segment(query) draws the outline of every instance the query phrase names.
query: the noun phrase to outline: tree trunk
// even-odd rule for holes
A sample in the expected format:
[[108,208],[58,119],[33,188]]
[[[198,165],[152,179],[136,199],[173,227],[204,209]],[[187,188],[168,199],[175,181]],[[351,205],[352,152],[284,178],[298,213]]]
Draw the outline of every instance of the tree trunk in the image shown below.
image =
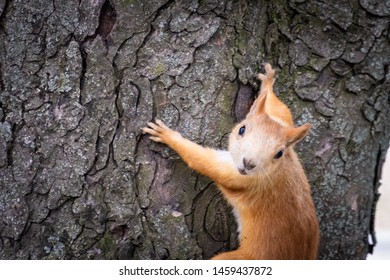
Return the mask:
[[297,124],[309,122],[313,125],[310,135],[297,148],[310,180],[321,228],[320,259],[364,259],[375,243],[374,218],[381,169],[390,136],[389,105],[390,61],[389,28],[390,7],[383,1],[368,0],[338,1],[327,0],[223,1],[155,0],[151,1],[111,0],[32,1],[0,0],[0,236],[0,259],[202,259],[237,246],[236,226],[230,208],[210,180],[192,171],[167,147],[151,142],[140,130],[147,122],[157,117],[189,139],[206,146],[224,149],[232,124],[244,117],[259,87],[254,77],[262,62],[270,62],[277,70],[276,93],[291,108]]

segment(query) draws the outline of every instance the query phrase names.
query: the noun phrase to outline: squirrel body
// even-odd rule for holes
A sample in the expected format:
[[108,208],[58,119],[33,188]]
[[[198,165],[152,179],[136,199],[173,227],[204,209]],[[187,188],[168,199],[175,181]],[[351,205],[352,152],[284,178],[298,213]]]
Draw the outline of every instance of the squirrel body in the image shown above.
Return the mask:
[[277,98],[273,91],[273,87],[275,72],[270,65],[265,64],[266,74],[259,74],[259,78],[262,82],[259,96],[255,101],[245,119],[234,127],[229,138],[229,151],[221,151],[201,146],[183,137],[177,132],[168,128],[164,123],[157,119],[155,123],[148,123],[149,127],[143,129],[145,133],[149,133],[153,141],[165,143],[179,154],[189,167],[214,180],[220,190],[229,203],[233,206],[238,225],[240,244],[238,249],[216,255],[212,259],[316,259],[319,243],[319,226],[308,182],[305,173],[293,148],[294,144],[303,139],[310,129],[310,124],[294,127],[292,116],[288,107]]

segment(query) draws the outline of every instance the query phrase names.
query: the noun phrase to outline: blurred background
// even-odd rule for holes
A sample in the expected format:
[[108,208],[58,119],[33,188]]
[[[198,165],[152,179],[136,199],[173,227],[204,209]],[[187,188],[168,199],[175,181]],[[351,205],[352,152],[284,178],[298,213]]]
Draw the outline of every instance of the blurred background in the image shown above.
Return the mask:
[[367,259],[371,259],[375,260],[383,259],[390,260],[390,216],[389,218],[390,210],[390,150],[388,150],[382,172],[382,178],[381,180],[382,184],[379,189],[379,191],[381,194],[377,207],[376,222],[376,230],[377,244],[374,250],[373,255],[368,255]]

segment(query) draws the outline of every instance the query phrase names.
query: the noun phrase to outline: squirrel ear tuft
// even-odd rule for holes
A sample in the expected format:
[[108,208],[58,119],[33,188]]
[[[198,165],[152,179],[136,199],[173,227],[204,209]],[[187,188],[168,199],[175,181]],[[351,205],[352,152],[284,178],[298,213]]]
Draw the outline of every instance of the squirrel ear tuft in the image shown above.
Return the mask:
[[311,124],[308,123],[301,126],[294,128],[289,128],[287,131],[287,146],[293,145],[297,143],[303,139],[308,133],[311,127]]

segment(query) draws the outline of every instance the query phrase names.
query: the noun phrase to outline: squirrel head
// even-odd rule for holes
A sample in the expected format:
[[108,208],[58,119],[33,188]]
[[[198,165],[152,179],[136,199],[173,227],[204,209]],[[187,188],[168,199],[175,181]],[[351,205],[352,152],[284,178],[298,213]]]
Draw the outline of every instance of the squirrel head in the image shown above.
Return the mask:
[[[271,98],[267,97],[267,92],[256,100],[246,118],[234,127],[230,135],[229,142],[229,151],[238,170],[242,175],[268,175],[278,171],[278,169],[290,154],[294,145],[303,139],[310,129],[311,125],[307,124],[297,127],[285,122],[284,119],[292,119],[291,114],[287,107],[275,96]],[[289,114],[289,116],[273,115],[269,114],[273,110],[267,110],[267,106],[280,107],[283,105],[284,114]],[[272,100],[267,102],[267,98]]]

